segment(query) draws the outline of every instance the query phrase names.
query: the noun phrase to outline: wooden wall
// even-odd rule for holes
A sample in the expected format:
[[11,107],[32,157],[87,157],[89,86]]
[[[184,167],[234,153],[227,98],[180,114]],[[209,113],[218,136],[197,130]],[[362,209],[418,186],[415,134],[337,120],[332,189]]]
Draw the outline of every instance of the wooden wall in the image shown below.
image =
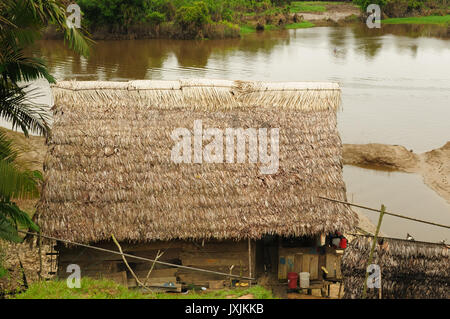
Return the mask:
[[[331,280],[337,280],[342,279],[341,268],[341,263],[342,253],[331,247],[290,247],[288,248],[279,246],[279,253],[278,279],[282,281],[287,280],[287,272],[310,272],[310,280],[320,280],[324,279]],[[328,274],[323,273],[322,266],[328,271]]]
[[[249,276],[249,264],[248,241],[171,241],[169,242],[156,242],[141,244],[121,243],[124,253],[154,259],[159,251],[164,253],[159,261],[221,272],[230,274],[230,266],[234,265],[231,274]],[[136,286],[136,282],[124,263],[120,255],[103,252],[81,247],[66,247],[60,244],[57,248],[59,253],[58,262],[58,277],[62,279],[71,274],[66,272],[68,264],[78,264],[81,269],[81,275],[96,278],[110,278],[120,283],[131,287]],[[177,284],[201,286],[208,287],[213,284],[216,288],[223,283],[226,287],[231,282],[228,277],[177,268],[173,268],[156,264],[151,274],[149,283],[156,286],[169,282],[176,281]],[[127,261],[137,276],[144,282],[152,263],[126,257]],[[94,243],[95,246],[118,251],[117,247],[111,242]],[[255,275],[255,242],[251,243],[252,274]]]

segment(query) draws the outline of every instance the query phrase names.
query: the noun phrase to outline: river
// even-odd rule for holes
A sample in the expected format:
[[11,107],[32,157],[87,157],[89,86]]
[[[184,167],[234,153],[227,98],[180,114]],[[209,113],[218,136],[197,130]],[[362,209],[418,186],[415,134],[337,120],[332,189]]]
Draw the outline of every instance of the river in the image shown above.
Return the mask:
[[[194,41],[152,40],[98,41],[90,57],[86,59],[74,54],[59,41],[41,41],[34,51],[46,60],[53,75],[59,80],[105,80],[207,78],[280,81],[330,81],[339,82],[342,88],[342,109],[338,114],[339,129],[343,143],[381,143],[402,145],[419,153],[439,147],[450,140],[450,37],[448,28],[421,25],[409,26],[392,25],[377,29],[369,29],[363,25],[344,27],[327,27],[267,32],[248,35],[240,39]],[[376,172],[369,170],[345,166],[344,175],[350,198],[359,203],[379,207],[381,203],[406,215],[443,223],[450,224],[450,205],[439,197],[423,183],[419,177],[412,174]],[[404,238],[409,231],[417,240],[438,241],[445,239],[450,240],[449,230],[435,228],[387,217],[382,229],[386,235]],[[365,213],[374,223],[378,219],[372,213]]]

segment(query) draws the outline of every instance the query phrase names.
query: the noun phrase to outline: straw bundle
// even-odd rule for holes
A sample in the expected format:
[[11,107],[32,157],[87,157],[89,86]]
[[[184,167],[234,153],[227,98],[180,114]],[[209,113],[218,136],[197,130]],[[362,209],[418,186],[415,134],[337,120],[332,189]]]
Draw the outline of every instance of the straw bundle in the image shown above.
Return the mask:
[[[415,242],[398,239],[385,238],[380,240],[376,247],[373,263],[379,265],[381,270],[381,279],[382,297],[387,299],[412,298],[450,298],[450,268],[448,247],[441,244]],[[351,242],[346,250],[342,260],[342,269],[344,277],[344,298],[361,298],[365,276],[365,271],[373,239],[366,237],[358,237]],[[369,289],[368,298],[378,298],[378,289]]]
[[[246,82],[191,80],[187,81],[134,81],[126,83],[112,82],[62,82],[53,87],[55,120],[45,165],[45,184],[36,215],[44,233],[81,242],[92,242],[108,239],[113,232],[118,240],[138,241],[211,238],[224,239],[258,238],[267,233],[301,236],[352,229],[358,218],[351,210],[339,204],[318,199],[318,194],[345,201],[345,185],[342,178],[341,141],[336,128],[336,111],[339,106],[339,91],[336,85],[323,86],[289,83],[288,99],[282,99],[283,85],[276,83],[256,84],[269,90],[254,91],[255,84]],[[280,128],[279,171],[272,175],[260,175],[258,163],[230,163],[176,164],[171,161],[171,148],[175,145],[170,135],[175,128],[187,128],[192,131],[194,120],[202,120],[204,128]],[[308,100],[309,106],[293,104]]]

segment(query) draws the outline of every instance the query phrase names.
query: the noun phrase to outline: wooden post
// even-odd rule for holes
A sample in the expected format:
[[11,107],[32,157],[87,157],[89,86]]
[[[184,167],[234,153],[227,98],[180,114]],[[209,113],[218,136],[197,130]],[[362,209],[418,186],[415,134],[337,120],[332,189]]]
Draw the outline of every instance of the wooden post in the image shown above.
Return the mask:
[[377,238],[380,230],[383,217],[385,210],[385,206],[381,204],[381,208],[378,222],[375,234],[374,235],[373,241],[369,257],[368,263],[366,267],[365,281],[364,282],[363,294],[362,298],[364,299],[366,298],[367,290],[367,282],[369,274],[367,271],[367,267],[372,264],[373,255],[376,247],[377,242]]
[[382,284],[381,286],[382,281],[382,277],[381,266],[380,269],[380,281],[379,296],[378,295],[379,299],[382,299]]
[[[39,263],[39,267],[38,276],[40,282],[43,278],[42,277],[43,266],[42,255],[42,241],[41,230],[39,230],[38,245]],[[52,256],[51,257],[52,259]]]
[[[251,249],[251,240],[249,237],[248,242],[248,255],[249,271],[249,277],[252,278],[252,266]],[[249,287],[251,287],[251,280],[249,280]]]

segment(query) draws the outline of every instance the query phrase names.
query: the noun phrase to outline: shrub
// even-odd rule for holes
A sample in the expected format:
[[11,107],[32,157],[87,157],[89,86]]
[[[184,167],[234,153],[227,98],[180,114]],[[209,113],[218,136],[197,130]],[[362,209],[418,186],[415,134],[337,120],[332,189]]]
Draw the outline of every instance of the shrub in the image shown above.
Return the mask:
[[158,25],[165,21],[165,14],[161,13],[157,11],[155,11],[148,14],[147,15],[147,19],[150,23],[154,25]]
[[198,30],[202,28],[206,23],[210,22],[210,18],[208,9],[206,5],[203,1],[199,1],[192,4],[193,5],[183,6],[176,10],[175,21],[184,31],[189,30]]
[[386,5],[389,0],[353,0],[353,2],[361,8],[361,10],[365,12],[367,8],[370,4],[376,4],[380,6],[380,8],[382,8]]

